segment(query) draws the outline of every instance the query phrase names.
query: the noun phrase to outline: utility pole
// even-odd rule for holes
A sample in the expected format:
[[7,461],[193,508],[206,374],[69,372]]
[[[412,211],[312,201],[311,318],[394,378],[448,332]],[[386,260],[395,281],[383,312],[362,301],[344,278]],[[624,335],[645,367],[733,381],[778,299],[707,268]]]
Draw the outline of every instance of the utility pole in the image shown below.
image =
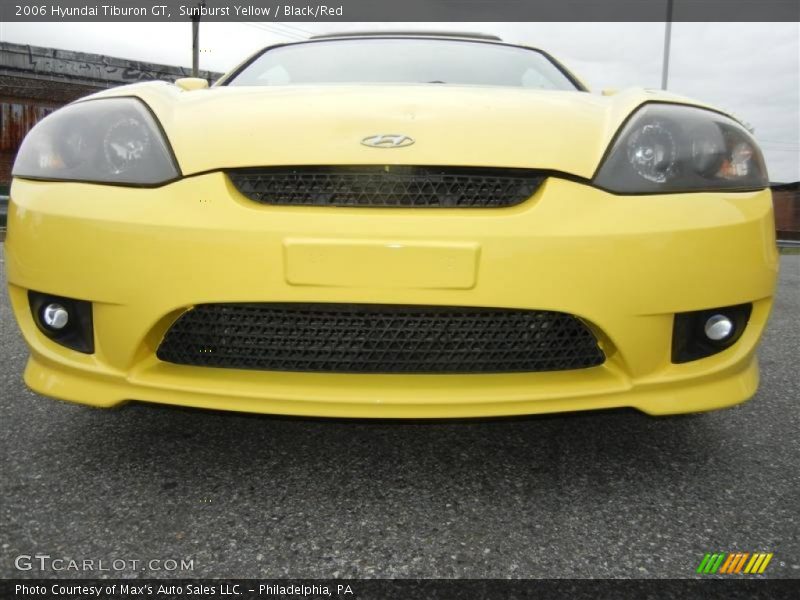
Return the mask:
[[192,22],[192,77],[199,77],[199,34],[200,12],[205,6],[205,0],[200,0],[197,6],[197,10],[196,14],[193,14],[191,18]]
[[667,0],[667,9],[663,59],[661,88],[666,91],[668,84],[669,66],[669,62],[671,38],[671,34],[673,11],[673,0]]

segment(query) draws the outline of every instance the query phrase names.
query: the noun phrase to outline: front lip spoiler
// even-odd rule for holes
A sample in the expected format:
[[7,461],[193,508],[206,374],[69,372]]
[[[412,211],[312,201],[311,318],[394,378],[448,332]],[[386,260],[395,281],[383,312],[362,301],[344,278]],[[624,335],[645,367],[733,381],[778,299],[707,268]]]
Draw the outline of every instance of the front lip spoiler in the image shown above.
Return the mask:
[[[549,413],[625,408],[633,408],[651,415],[660,415],[713,410],[733,406],[749,399],[758,387],[758,365],[754,354],[749,355],[724,373],[692,378],[681,382],[644,383],[634,386],[623,379],[588,394],[572,395],[568,392],[549,396],[503,393],[501,399],[496,392],[491,399],[477,397],[471,380],[506,376],[467,376],[466,387],[451,391],[447,399],[430,387],[430,394],[419,388],[414,402],[405,402],[386,394],[392,390],[402,390],[404,381],[417,387],[426,376],[356,376],[370,379],[376,383],[355,395],[346,383],[348,376],[337,375],[335,380],[324,374],[277,374],[285,383],[267,392],[241,394],[230,390],[230,386],[199,386],[204,371],[214,371],[155,362],[124,377],[81,372],[60,366],[33,352],[25,371],[25,381],[33,391],[63,400],[105,408],[120,406],[132,401],[207,409],[299,417],[376,419],[464,419],[524,416]],[[300,376],[304,382],[294,386],[285,376]],[[245,381],[253,373],[239,372]],[[396,384],[389,383],[392,377],[399,377]]]

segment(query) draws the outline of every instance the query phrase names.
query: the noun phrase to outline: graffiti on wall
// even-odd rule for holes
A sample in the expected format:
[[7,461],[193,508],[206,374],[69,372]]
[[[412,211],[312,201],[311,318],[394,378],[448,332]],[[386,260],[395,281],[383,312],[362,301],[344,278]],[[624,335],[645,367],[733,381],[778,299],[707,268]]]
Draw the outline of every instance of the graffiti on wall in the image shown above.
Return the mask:
[[146,80],[155,80],[163,76],[173,75],[154,70],[154,66],[144,63],[132,63],[126,66],[119,66],[102,62],[70,60],[45,56],[29,55],[30,62],[29,69],[34,72],[61,75],[70,75],[81,78],[119,82],[134,82]]
[[[0,42],[0,71],[5,70],[10,74],[21,73],[63,80],[79,80],[103,87],[149,80],[171,80],[186,76],[191,72],[187,68],[126,59],[117,57],[74,51],[40,47],[4,42]],[[220,74],[202,71],[201,75],[208,79],[215,78]]]

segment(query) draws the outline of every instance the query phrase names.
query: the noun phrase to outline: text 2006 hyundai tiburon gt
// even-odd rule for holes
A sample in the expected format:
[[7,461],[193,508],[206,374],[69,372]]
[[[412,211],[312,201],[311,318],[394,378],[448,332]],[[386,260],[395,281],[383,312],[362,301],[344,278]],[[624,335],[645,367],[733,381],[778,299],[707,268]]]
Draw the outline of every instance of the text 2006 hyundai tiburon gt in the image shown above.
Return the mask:
[[31,352],[24,381],[42,394],[104,408],[131,400],[240,411],[343,417],[471,417],[624,407],[660,414],[716,409],[746,400],[758,387],[756,347],[770,311],[777,270],[771,198],[762,154],[745,127],[721,111],[675,95],[632,88],[610,96],[590,94],[578,79],[546,53],[483,36],[397,33],[333,36],[266,48],[207,89],[199,79],[136,84],[93,94],[46,117],[27,135],[14,165],[7,242],[7,268],[12,307]]

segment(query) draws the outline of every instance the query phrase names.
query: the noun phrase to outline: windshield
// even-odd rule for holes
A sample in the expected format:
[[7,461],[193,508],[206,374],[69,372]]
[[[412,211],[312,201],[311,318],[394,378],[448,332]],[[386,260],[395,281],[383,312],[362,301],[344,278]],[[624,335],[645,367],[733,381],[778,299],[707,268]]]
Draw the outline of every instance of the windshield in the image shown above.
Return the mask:
[[516,87],[553,90],[577,90],[576,84],[544,54],[535,50],[498,44],[464,41],[429,39],[383,39],[369,38],[301,43],[269,49],[248,64],[225,84],[233,86],[273,86],[305,84],[372,83],[447,84]]

